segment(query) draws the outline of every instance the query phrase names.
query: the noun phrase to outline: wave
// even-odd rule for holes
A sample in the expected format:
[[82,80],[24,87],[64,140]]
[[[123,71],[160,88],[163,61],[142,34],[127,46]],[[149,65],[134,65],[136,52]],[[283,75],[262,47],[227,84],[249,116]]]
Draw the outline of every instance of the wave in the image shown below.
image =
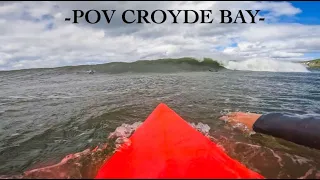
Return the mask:
[[88,71],[88,70],[102,73],[126,73],[130,72],[135,73],[156,72],[156,73],[179,72],[208,71],[212,71],[214,72],[225,69],[233,70],[250,71],[282,72],[310,72],[308,68],[304,65],[300,63],[296,62],[289,62],[264,58],[257,58],[239,61],[217,61],[210,58],[205,58],[202,60],[194,58],[187,57],[173,59],[171,58],[167,59],[149,60],[141,60],[133,62],[115,62],[103,64],[93,65],[85,65],[73,67],[65,67],[68,71],[73,70],[77,70],[81,69],[82,73]]
[[71,66],[67,67],[62,67],[62,69],[69,71],[83,72],[87,74],[87,71],[91,71],[99,73],[125,73],[132,72],[136,73],[151,72],[163,73],[170,72],[175,72],[210,71],[217,71],[225,68],[221,64],[216,61],[209,58],[205,58],[201,60],[189,57],[185,57],[183,58],[171,59],[145,60],[141,60],[133,62],[113,62],[104,64],[92,65]]
[[269,59],[247,59],[249,60],[239,61],[231,61],[225,62],[223,63],[225,68],[232,70],[255,71],[259,71],[278,72],[309,72],[309,70],[303,65],[299,63],[281,61]]
[[37,71],[39,75],[51,73],[55,74],[59,73],[63,74],[68,73],[84,74],[105,73],[111,74],[128,73],[163,73],[186,72],[209,72],[207,71],[215,72],[228,69],[231,70],[254,71],[282,72],[310,72],[310,70],[304,65],[300,63],[290,62],[268,59],[259,58],[253,59],[234,61],[219,61],[208,58],[199,59],[190,57],[184,57],[182,58],[172,58],[152,60],[140,60],[132,62],[113,62],[102,64],[90,65],[68,66],[53,68],[30,69],[26,70],[18,70],[29,72]]

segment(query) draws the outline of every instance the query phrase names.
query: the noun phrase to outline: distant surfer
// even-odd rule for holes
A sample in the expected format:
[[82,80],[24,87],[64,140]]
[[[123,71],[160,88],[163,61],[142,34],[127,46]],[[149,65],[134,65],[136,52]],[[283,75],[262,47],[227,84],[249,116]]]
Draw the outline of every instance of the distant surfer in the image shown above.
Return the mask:
[[232,124],[236,123],[240,123],[244,124],[247,128],[256,132],[276,137],[302,145],[320,150],[320,115],[297,115],[285,113],[276,113],[258,114],[252,113],[234,112],[220,118]]
[[91,71],[90,69],[89,74],[94,74],[95,73],[92,69]]

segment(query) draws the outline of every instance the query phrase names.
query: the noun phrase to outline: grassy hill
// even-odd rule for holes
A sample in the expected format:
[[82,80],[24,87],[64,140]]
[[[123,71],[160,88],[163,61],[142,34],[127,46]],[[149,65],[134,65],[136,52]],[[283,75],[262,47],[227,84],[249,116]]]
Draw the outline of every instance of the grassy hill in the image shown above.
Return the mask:
[[217,61],[210,58],[197,59],[190,57],[185,57],[181,58],[171,58],[151,60],[140,60],[132,62],[112,62],[103,64],[91,65],[69,66],[65,67],[61,67],[58,69],[63,69],[69,71],[89,70],[93,70],[97,72],[116,73],[133,72],[141,73],[146,72],[186,72],[191,71],[189,72],[196,71],[211,71],[215,72],[219,70],[225,69],[222,64]]
[[314,59],[316,60],[305,61],[301,63],[304,64],[311,68],[320,68],[320,59]]

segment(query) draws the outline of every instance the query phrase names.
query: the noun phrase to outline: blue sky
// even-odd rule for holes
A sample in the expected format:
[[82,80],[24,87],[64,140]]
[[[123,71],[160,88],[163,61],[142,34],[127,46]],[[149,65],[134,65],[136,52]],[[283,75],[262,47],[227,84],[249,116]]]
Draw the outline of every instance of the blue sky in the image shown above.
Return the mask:
[[[280,17],[277,21],[277,23],[281,24],[286,23],[297,23],[307,25],[319,25],[320,23],[320,12],[319,8],[320,6],[320,2],[314,2],[308,1],[310,2],[302,1],[289,1],[292,5],[293,6],[300,9],[302,11],[294,16],[284,16]],[[320,51],[316,52],[308,53],[304,53],[303,57],[311,59],[316,58],[320,58]],[[215,47],[217,51],[221,51],[228,47],[236,47],[238,44],[236,42],[232,42],[227,46],[219,46]],[[270,11],[266,10],[265,11],[261,11],[261,15],[270,13]]]
[[[19,1],[14,3],[10,2],[0,3],[0,70],[63,66],[68,65],[76,65],[92,63],[105,63],[115,61],[133,61],[141,59],[156,59],[160,58],[189,56],[201,58],[206,57],[224,61],[231,60],[241,60],[258,59],[251,62],[259,62],[259,59],[269,59],[277,61],[296,61],[307,60],[320,57],[320,10],[319,12],[320,2],[251,1],[227,2],[215,1],[195,2],[191,1],[187,2],[129,2],[125,3],[113,1],[83,2],[45,2]],[[122,22],[121,13],[127,9],[142,9],[152,12],[155,8],[164,10],[171,9],[175,10],[180,9],[211,9],[215,18],[219,19],[221,9],[259,9],[263,13],[258,15],[266,17],[266,22],[260,22],[256,24],[220,24],[216,21],[212,24],[172,25],[168,19],[166,23],[160,25],[154,24],[149,25],[133,24],[129,25]],[[116,9],[118,13],[113,17],[112,24],[108,24],[103,21],[95,25],[89,24],[82,20],[80,24],[74,24],[64,21],[65,17],[73,17],[72,9]],[[233,15],[238,14],[233,11]],[[184,18],[183,14],[180,19]]]
[[[302,10],[302,13],[297,14],[293,21],[294,22],[309,25],[319,25],[320,23],[320,9],[319,11],[320,6],[320,2],[314,1],[304,2],[306,1],[291,1],[291,4],[296,7]],[[311,53],[306,53],[304,56],[308,58],[320,58],[320,50],[319,52]]]
[[303,1],[291,1],[290,3],[295,7],[296,7],[302,10],[302,13],[297,14],[295,20],[293,21],[298,23],[305,24],[309,24],[313,25],[316,24],[320,24],[320,12],[319,8],[320,6],[320,2],[314,1],[305,2]]

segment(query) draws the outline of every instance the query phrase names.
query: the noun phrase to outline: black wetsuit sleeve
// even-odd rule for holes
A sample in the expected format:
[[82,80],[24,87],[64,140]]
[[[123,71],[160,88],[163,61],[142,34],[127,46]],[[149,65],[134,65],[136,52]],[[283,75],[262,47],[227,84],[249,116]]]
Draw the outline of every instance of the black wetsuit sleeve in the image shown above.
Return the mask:
[[281,113],[268,113],[270,114],[265,114],[261,116],[253,125],[253,130],[256,132],[265,134],[284,139],[295,143],[313,148],[320,149],[320,115],[296,115]]

